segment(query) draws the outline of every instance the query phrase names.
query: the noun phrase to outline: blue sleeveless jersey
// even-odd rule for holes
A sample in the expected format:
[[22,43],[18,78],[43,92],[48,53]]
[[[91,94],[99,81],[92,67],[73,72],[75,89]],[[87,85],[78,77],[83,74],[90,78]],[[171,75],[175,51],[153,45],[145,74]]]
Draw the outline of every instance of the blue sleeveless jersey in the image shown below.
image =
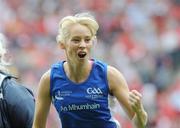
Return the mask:
[[64,62],[60,62],[53,65],[51,69],[50,82],[50,93],[52,97],[52,101],[58,113],[61,120],[62,126],[64,128],[117,128],[116,124],[115,123],[112,119],[109,107],[108,99],[109,91],[108,83],[107,78],[107,65],[99,61],[93,60],[93,65],[89,76],[84,82],[76,84],[67,77],[63,67]]

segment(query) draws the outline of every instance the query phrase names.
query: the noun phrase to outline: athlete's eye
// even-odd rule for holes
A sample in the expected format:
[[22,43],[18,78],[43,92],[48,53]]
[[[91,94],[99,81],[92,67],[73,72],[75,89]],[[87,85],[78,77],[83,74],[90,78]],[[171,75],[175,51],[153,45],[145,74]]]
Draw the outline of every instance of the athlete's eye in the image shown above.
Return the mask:
[[89,39],[85,39],[85,42],[88,43],[89,43],[91,39],[87,38]]
[[80,41],[80,39],[73,39],[71,40],[75,43],[79,43]]

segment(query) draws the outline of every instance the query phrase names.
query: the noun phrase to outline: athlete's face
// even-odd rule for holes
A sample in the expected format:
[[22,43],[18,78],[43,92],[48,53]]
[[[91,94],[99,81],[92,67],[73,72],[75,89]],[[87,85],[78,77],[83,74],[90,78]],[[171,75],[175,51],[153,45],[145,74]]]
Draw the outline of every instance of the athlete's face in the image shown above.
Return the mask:
[[89,59],[90,54],[90,50],[91,50],[93,44],[91,30],[90,32],[89,28],[83,25],[77,24],[75,24],[71,26],[69,30],[69,37],[66,41],[66,43],[64,43],[64,47],[66,52],[66,55],[68,60],[79,61],[85,60]]

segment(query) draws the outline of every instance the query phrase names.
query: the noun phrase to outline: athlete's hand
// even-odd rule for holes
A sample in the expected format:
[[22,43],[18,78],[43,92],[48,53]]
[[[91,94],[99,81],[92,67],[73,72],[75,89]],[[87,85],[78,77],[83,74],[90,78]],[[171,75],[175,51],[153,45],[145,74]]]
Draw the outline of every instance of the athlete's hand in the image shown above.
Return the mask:
[[129,102],[131,106],[133,111],[138,114],[140,112],[143,110],[143,106],[141,100],[142,100],[142,96],[138,91],[134,90],[133,90],[129,92]]
[[133,90],[129,92],[129,102],[132,108],[132,109],[135,113],[134,118],[133,116],[133,121],[136,127],[137,128],[145,128],[146,124],[147,124],[148,116],[145,110],[144,109],[142,102],[142,96],[138,91],[134,90]]

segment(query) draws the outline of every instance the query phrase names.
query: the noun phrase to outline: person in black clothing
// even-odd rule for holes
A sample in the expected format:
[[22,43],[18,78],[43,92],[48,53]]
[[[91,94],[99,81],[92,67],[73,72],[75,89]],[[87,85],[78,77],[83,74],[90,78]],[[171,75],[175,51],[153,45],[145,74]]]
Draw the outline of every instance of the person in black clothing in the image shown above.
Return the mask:
[[6,52],[5,43],[5,38],[3,34],[0,34],[0,128],[32,128],[33,118],[34,114],[35,102],[34,97],[32,91],[27,88],[18,82],[17,81],[15,77],[11,75],[10,74],[7,67],[6,66],[7,63],[4,60],[4,59]]

